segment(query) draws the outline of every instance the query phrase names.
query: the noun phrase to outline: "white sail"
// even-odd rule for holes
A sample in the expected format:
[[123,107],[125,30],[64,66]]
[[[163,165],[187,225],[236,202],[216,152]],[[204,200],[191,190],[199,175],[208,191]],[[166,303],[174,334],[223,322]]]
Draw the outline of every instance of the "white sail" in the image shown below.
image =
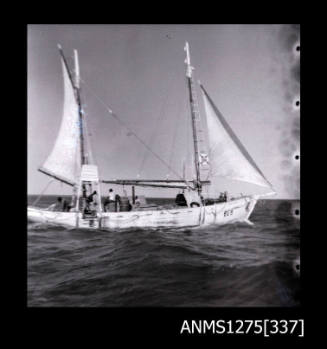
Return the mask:
[[80,145],[80,129],[78,107],[75,97],[73,86],[62,58],[62,63],[64,86],[64,103],[63,114],[60,129],[51,153],[46,160],[43,166],[39,170],[68,184],[74,185],[76,182],[81,170]]
[[212,101],[201,84],[203,96],[208,129],[209,147],[210,179],[218,177],[246,182],[254,184],[272,189],[272,187],[239,140],[233,132],[222,115]]

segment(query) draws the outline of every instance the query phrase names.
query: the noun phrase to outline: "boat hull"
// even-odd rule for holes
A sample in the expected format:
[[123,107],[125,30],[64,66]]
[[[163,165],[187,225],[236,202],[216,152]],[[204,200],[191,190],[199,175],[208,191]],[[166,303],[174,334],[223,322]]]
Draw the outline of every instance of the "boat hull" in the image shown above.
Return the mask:
[[83,219],[81,213],[69,212],[55,212],[33,207],[28,207],[28,220],[31,222],[50,224],[74,228],[99,229],[111,230],[130,228],[180,227],[193,227],[205,225],[223,225],[238,222],[248,221],[257,201],[256,197],[251,197],[247,196],[234,200],[201,207],[152,210],[144,211],[116,212],[104,212],[97,218],[89,220]]

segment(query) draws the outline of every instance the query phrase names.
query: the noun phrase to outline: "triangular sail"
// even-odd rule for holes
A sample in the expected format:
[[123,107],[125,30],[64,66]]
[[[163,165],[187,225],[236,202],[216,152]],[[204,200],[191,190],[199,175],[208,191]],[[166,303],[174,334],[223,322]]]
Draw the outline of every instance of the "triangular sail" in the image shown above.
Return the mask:
[[38,170],[68,184],[73,185],[76,183],[81,170],[80,133],[80,122],[79,118],[78,105],[75,98],[74,89],[66,68],[63,58],[61,58],[62,63],[64,86],[64,103],[63,114],[60,129],[51,153],[46,160],[43,166]]
[[201,85],[203,96],[208,128],[210,172],[210,178],[219,177],[251,183],[264,187],[272,188],[271,184],[268,181],[253,160],[232,130],[207,93],[203,86]]

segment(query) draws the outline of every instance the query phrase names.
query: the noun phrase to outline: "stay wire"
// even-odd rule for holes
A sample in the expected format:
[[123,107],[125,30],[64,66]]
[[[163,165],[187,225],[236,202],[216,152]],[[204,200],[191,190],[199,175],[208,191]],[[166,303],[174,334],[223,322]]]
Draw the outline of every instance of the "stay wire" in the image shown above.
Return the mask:
[[[158,126],[163,118],[164,119],[166,108],[167,103],[168,101],[169,93],[171,93],[171,86],[173,82],[173,74],[171,74],[165,96],[164,96],[162,104],[159,112],[157,116],[156,123],[155,122],[156,127],[154,128],[149,141],[149,147],[151,147],[155,138],[157,132],[160,127],[158,127]],[[147,159],[147,153],[145,152],[140,165],[138,173],[139,175],[143,170],[144,166]],[[171,166],[171,163],[169,163],[169,166]]]
[[84,84],[94,96],[105,108],[111,116],[130,132],[130,134],[134,136],[146,149],[162,163],[183,182],[187,185],[187,187],[194,189],[173,169],[157,154],[134,132],[131,128],[126,125],[126,123],[121,120],[120,119],[112,110],[88,85],[85,81],[85,80],[80,78],[80,81],[84,83]]
[[42,196],[49,186],[55,179],[51,179],[47,184],[46,186],[36,199],[32,204],[32,206],[35,206],[39,201]]
[[178,134],[178,130],[180,129],[181,113],[181,108],[182,104],[180,102],[179,104],[178,111],[176,121],[175,128],[173,136],[172,148],[171,149],[169,161],[169,165],[171,166],[173,158],[173,155],[176,155],[175,150],[177,134]]

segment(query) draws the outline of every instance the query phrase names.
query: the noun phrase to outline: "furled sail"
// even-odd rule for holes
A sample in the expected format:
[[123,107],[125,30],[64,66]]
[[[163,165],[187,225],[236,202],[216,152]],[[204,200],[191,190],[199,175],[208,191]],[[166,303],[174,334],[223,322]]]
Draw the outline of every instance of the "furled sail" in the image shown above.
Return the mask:
[[219,177],[251,183],[260,186],[272,189],[271,185],[260,170],[232,130],[218,109],[215,105],[202,85],[200,85],[203,95],[206,116],[207,120],[209,144],[210,179],[215,177]]
[[81,170],[80,145],[80,127],[79,120],[78,105],[75,98],[74,89],[66,68],[65,63],[61,57],[62,63],[64,86],[64,101],[63,114],[60,129],[53,148],[50,154],[43,165],[39,170],[44,173],[70,185],[74,185],[76,182]]

